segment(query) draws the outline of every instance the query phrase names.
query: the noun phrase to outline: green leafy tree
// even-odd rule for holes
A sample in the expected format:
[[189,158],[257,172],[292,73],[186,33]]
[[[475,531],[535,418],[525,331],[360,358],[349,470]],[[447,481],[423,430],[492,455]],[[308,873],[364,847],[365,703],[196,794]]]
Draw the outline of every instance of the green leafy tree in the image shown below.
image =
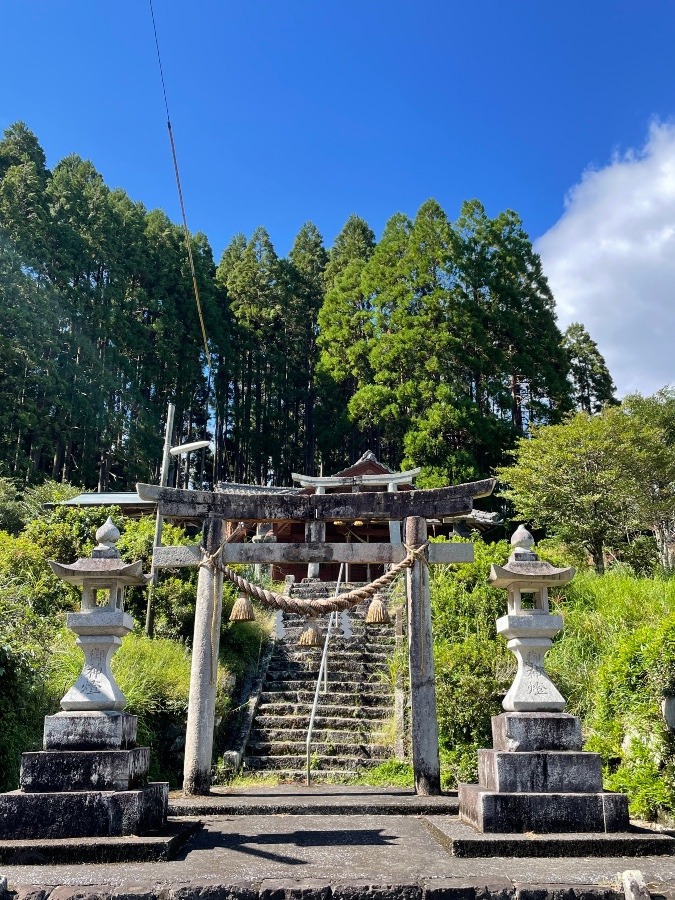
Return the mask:
[[546,528],[559,537],[575,552],[589,554],[598,573],[604,573],[606,549],[617,544],[629,534],[639,531],[641,525],[635,500],[637,488],[632,465],[626,454],[634,436],[626,433],[627,417],[619,408],[610,408],[597,417],[580,412],[558,425],[532,427],[529,439],[521,438],[512,454],[513,464],[497,468],[498,475],[508,486],[503,495],[513,503],[517,516],[534,526]]
[[625,457],[636,483],[635,502],[641,527],[652,531],[656,540],[659,563],[664,570],[671,572],[675,566],[673,547],[675,543],[675,389],[667,387],[652,396],[644,397],[638,394],[630,395],[623,401],[622,408],[624,415],[619,421],[623,424],[622,440]]

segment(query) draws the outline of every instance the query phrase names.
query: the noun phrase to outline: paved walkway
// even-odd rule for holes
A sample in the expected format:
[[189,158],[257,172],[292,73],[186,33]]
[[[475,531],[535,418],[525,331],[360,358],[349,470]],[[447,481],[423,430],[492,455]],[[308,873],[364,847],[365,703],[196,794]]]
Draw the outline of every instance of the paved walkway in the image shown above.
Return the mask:
[[[357,900],[362,897],[413,900],[503,900],[515,896],[521,900],[569,900],[594,896],[583,885],[609,886],[616,883],[617,872],[640,868],[653,891],[671,896],[675,890],[675,856],[546,859],[514,858],[459,859],[452,857],[433,833],[427,815],[369,814],[323,814],[229,814],[204,817],[205,826],[172,861],[154,863],[24,866],[4,867],[0,873],[8,878],[11,889],[34,884],[50,892],[50,900],[112,899],[119,900],[207,900],[292,900]],[[352,791],[317,786],[315,797],[326,796],[342,807]],[[21,889],[17,900],[45,900],[48,894]],[[267,791],[275,802],[287,792],[262,787],[255,796]],[[549,890],[537,893],[522,885],[549,885]],[[384,792],[366,792],[374,802]],[[578,887],[554,892],[552,885]],[[604,891],[604,898],[618,898],[621,894]],[[236,791],[223,796],[237,797]]]

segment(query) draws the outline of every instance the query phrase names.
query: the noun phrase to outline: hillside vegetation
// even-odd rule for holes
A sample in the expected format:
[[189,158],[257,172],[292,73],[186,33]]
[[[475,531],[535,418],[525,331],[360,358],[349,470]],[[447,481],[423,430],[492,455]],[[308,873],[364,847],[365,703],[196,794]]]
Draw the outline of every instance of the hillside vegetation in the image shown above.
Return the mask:
[[[125,519],[115,507],[93,510],[63,507],[35,515],[23,509],[27,522],[16,535],[0,530],[0,751],[0,791],[17,788],[20,758],[22,751],[41,748],[44,715],[59,711],[59,700],[77,678],[84,660],[73,635],[65,626],[66,612],[79,607],[79,591],[58,580],[49,569],[48,559],[70,562],[91,552],[94,533],[110,513],[123,533],[118,545],[124,560],[144,559],[147,572],[155,521],[149,517],[136,521]],[[144,620],[146,593],[143,589],[127,590],[126,605],[137,624],[136,632],[126,637],[111,666],[128,703],[127,710],[139,716],[138,742],[152,746],[151,778],[169,780],[173,788],[182,784],[184,738],[190,678],[190,647],[194,622],[196,575],[192,574],[162,575],[156,594],[156,639],[146,638],[138,624]],[[234,593],[226,584],[218,680],[217,713],[225,729],[233,692],[247,667],[257,662],[262,643],[267,639],[267,622],[240,623],[234,628],[227,620]],[[182,530],[169,525],[165,527],[165,539],[173,544],[187,542]],[[0,503],[0,515],[8,509]]]
[[[675,580],[658,575],[637,577],[625,563],[600,576],[586,567],[568,585],[552,593],[554,611],[564,616],[564,630],[547,656],[547,668],[566,699],[568,712],[581,716],[586,749],[602,754],[606,789],[627,792],[633,815],[653,819],[658,811],[675,812],[675,737],[667,729],[660,706],[664,697],[675,694]],[[487,585],[490,563],[504,564],[511,549],[506,542],[487,545],[477,540],[475,564],[432,568],[431,585],[441,752],[444,781],[447,785],[476,780],[476,749],[491,746],[490,717],[501,712],[501,701],[515,674],[515,659],[495,631],[495,618],[506,611],[506,594]],[[558,565],[566,563],[564,551],[545,543],[539,554]]]

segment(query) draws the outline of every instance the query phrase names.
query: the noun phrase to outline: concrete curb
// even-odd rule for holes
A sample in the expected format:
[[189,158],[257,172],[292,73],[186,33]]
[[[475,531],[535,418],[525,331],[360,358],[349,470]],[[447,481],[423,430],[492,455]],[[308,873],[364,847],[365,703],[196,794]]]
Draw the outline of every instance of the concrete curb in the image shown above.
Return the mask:
[[162,886],[154,884],[128,886],[118,889],[109,885],[62,885],[51,887],[35,885],[20,885],[10,892],[11,900],[624,900],[624,890],[616,885],[552,884],[524,884],[507,879],[473,880],[436,878],[410,883],[379,882],[368,879],[348,879],[331,881],[320,879],[266,879],[259,882],[236,881],[229,883],[208,880]]

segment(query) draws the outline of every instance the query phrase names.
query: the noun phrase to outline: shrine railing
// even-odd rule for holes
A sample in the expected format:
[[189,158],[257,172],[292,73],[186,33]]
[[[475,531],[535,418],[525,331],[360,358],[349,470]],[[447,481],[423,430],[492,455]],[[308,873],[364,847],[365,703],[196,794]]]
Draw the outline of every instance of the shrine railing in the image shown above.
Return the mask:
[[[335,611],[330,614],[328,622],[321,661],[317,679],[315,693],[310,717],[306,742],[306,785],[311,785],[311,745],[313,729],[321,690],[321,682],[324,681],[324,694],[327,693],[328,681],[327,656],[332,629],[337,625],[339,611]],[[334,596],[338,596],[342,580],[345,564],[341,563]]]

